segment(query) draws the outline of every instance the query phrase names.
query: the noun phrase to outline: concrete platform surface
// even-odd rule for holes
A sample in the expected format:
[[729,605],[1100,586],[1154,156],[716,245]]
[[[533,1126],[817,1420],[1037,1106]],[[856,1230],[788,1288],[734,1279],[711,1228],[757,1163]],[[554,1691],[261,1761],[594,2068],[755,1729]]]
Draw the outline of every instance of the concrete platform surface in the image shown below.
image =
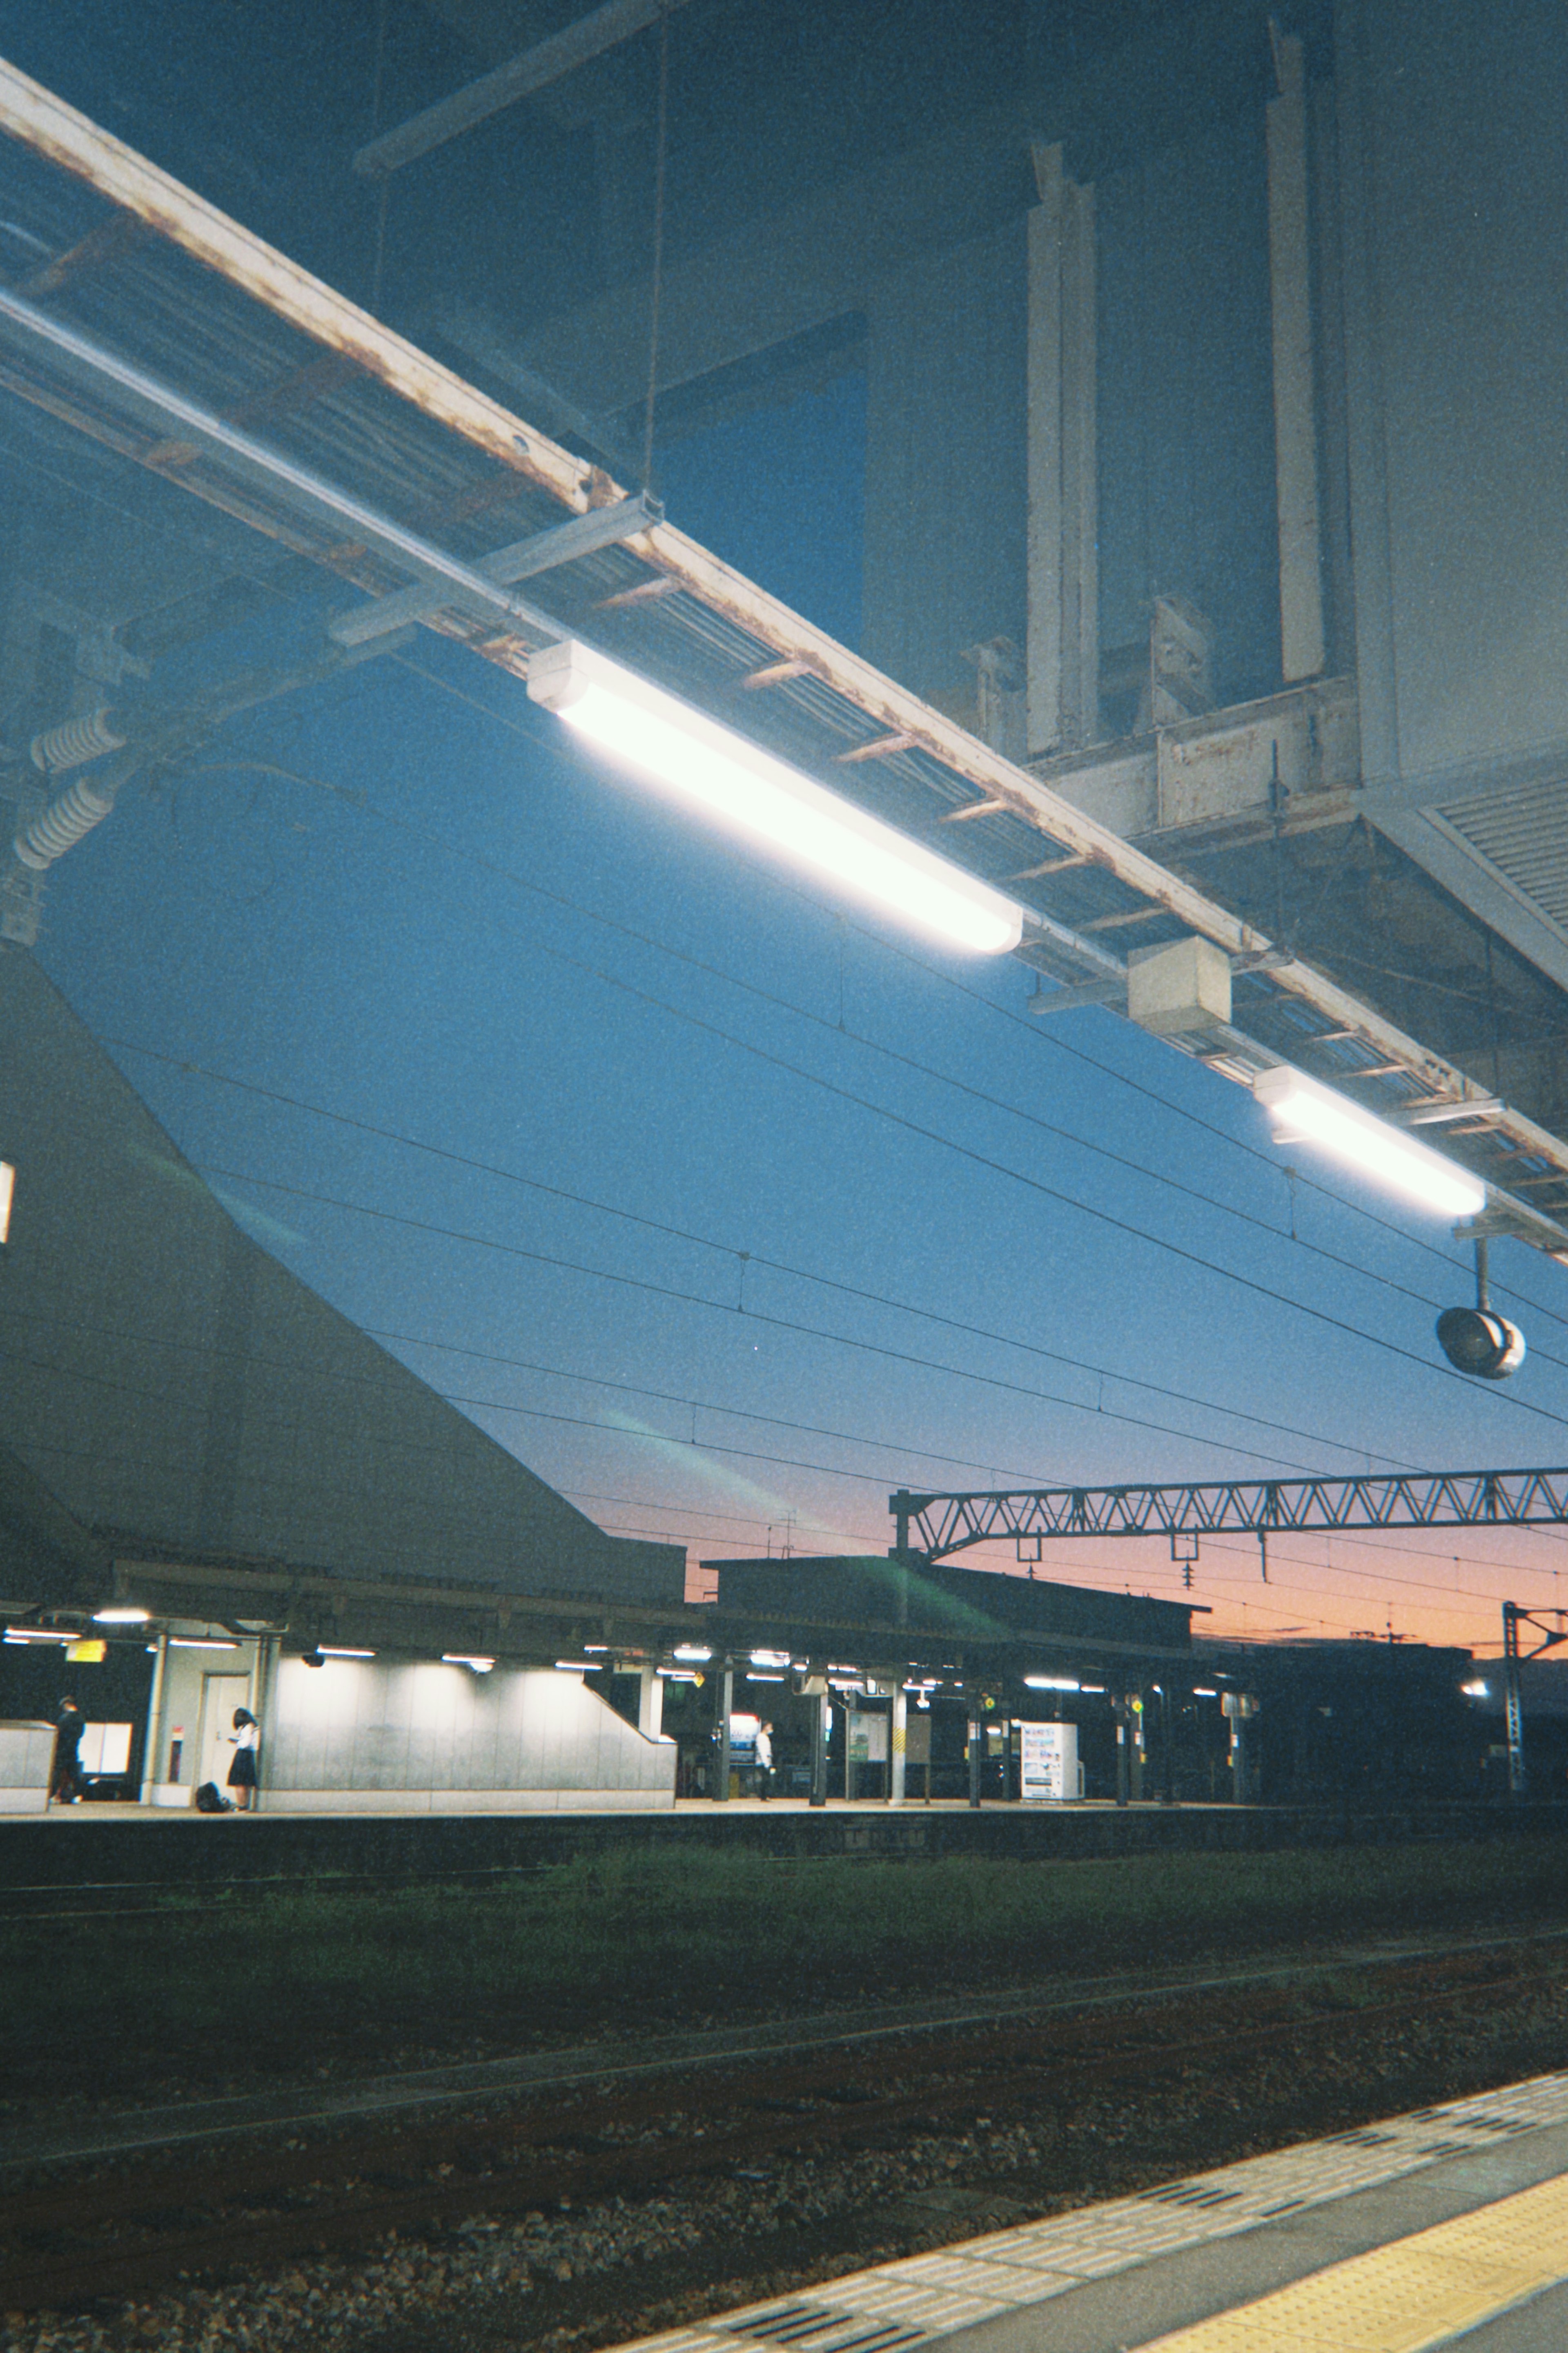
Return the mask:
[[740,2353],[785,2346],[794,2353],[895,2353],[938,2342],[953,2353],[1414,2353],[1462,2344],[1468,2353],[1562,2353],[1568,2345],[1568,2073],[1551,2074],[888,2264],[639,2342],[637,2353]]

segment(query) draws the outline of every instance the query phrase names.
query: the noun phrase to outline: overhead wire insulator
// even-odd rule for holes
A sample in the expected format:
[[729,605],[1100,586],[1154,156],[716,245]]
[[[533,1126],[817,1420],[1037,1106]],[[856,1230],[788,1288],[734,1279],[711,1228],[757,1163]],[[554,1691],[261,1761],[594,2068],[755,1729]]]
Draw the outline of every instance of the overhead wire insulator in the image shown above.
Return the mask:
[[69,719],[33,737],[28,753],[34,766],[43,773],[58,772],[81,765],[123,747],[127,739],[110,724],[110,712],[102,709]]
[[79,778],[15,837],[13,847],[16,860],[34,873],[42,873],[111,812],[119,788],[129,772],[126,763],[116,763],[114,769],[95,778]]

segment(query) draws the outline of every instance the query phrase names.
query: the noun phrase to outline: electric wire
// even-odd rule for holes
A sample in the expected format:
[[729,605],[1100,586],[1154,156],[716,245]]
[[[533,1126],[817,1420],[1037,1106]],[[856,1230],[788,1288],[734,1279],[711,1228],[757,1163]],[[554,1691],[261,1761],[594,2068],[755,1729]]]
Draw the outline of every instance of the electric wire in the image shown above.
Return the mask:
[[[1285,1458],[1260,1453],[1230,1441],[1195,1437],[1192,1432],[1108,1407],[1086,1403],[876,1343],[783,1317],[753,1307],[742,1307],[619,1271],[586,1266],[580,1262],[320,1192],[289,1182],[193,1162],[202,1174],[233,1183],[249,1184],[444,1239],[461,1242],[728,1315],[743,1315],[747,1321],[813,1338],[1086,1414],[1169,1435],[1267,1463],[1279,1464]],[[1313,1475],[1310,1466],[1290,1463],[1288,1467]]]
[[[617,989],[739,1050],[802,1079],[858,1107],[1055,1200],[1200,1267],[1375,1345],[1385,1347],[1440,1377],[1457,1380],[1468,1387],[1466,1377],[1381,1337],[1283,1293],[1134,1225],[1026,1175],[868,1100],[786,1059],[734,1035],[683,1008],[677,1007],[621,977],[543,941],[531,940],[528,944],[539,953]],[[547,900],[721,980],[838,1035],[837,1025],[722,971],[600,914],[578,902],[526,880],[479,850],[453,844],[448,839],[382,811],[371,811],[380,823],[410,835],[425,847],[491,873],[510,886]],[[1230,1205],[1213,1202],[1211,1198],[1122,1156],[1024,1110],[970,1088],[965,1083],[857,1035],[857,1042],[965,1093],[976,1094],[990,1105],[1133,1169],[1155,1182],[1166,1184],[1213,1208],[1258,1227],[1274,1240],[1284,1240],[1278,1228]],[[1365,1279],[1378,1282],[1429,1308],[1441,1303],[1372,1270],[1362,1268],[1336,1254],[1298,1240],[1296,1245]],[[1496,1400],[1562,1424],[1565,1418],[1510,1393]],[[1538,1356],[1568,1371],[1568,1364],[1538,1350]]]
[[[1052,1049],[1147,1100],[1250,1159],[1275,1176],[1290,1173],[1268,1154],[1140,1080],[1073,1045],[1054,1029],[1046,1029],[956,977],[902,943],[894,941],[816,897],[802,884],[748,856],[738,844],[721,840],[715,845],[734,862],[764,878],[804,904],[844,925],[868,944],[917,970],[1023,1031],[1037,1044]],[[392,657],[403,668],[511,733],[551,760],[602,782],[604,770],[572,742],[562,742],[476,698],[405,654]],[[1340,1210],[1369,1222],[1396,1240],[1424,1252],[1458,1275],[1466,1271],[1462,1261],[1301,1171],[1295,1171],[1293,1180]],[[548,892],[502,869],[496,869],[515,887],[546,896],[588,919],[646,944],[658,953],[689,962],[739,988],[754,987],[604,915],[602,912]],[[1495,1279],[1491,1288],[1568,1329],[1568,1317]],[[818,1018],[786,999],[771,1000],[807,1018]],[[461,858],[471,854],[450,841],[439,843],[452,856]],[[406,822],[373,810],[380,821],[397,827]],[[1176,1183],[1158,1171],[1144,1170],[1155,1182]],[[1100,1149],[1091,1140],[1072,1136],[1089,1150]],[[1281,1230],[1263,1222],[1265,1229],[1284,1240]],[[1318,1250],[1292,1236],[1299,1248]]]
[[[489,1176],[712,1251],[730,1260],[743,1257],[754,1266],[923,1320],[1137,1389],[1285,1435],[1366,1457],[1365,1445],[1333,1438],[1080,1358],[879,1293],[752,1251],[742,1253],[736,1246],[475,1157],[251,1081],[239,1079],[184,1058],[114,1038],[104,1038],[104,1044],[248,1094]],[[1373,1458],[1401,1469],[1420,1467],[1372,1449]]]

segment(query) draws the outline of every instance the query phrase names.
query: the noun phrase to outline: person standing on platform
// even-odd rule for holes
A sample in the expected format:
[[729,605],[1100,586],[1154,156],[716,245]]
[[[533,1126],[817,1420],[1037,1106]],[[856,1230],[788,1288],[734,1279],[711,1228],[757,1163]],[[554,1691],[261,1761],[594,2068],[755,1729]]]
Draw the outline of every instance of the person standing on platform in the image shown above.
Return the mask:
[[758,1790],[760,1799],[765,1802],[770,1796],[773,1775],[773,1726],[771,1722],[763,1722],[759,1727],[754,1738],[754,1751],[758,1775]]
[[226,1777],[227,1786],[234,1791],[236,1807],[240,1810],[250,1810],[258,1783],[258,1719],[245,1707],[237,1707],[233,1715],[234,1730],[229,1736],[236,1751]]
[[79,1747],[86,1723],[73,1697],[68,1695],[62,1699],[58,1716],[49,1796],[52,1800],[63,1803],[78,1802],[85,1792],[79,1763]]

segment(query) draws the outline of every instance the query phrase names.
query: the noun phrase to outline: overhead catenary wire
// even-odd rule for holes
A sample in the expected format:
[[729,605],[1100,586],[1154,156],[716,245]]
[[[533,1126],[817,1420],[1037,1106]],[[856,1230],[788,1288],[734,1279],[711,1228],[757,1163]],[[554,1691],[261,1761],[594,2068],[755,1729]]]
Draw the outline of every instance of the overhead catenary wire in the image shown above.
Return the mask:
[[[710,1250],[727,1260],[742,1256],[737,1246],[457,1151],[256,1082],[240,1079],[183,1057],[110,1037],[104,1043],[245,1093],[321,1118],[378,1140],[391,1142],[477,1173],[489,1176]],[[1155,1382],[900,1300],[750,1250],[743,1255],[760,1268],[828,1289],[867,1303],[891,1310],[1137,1389],[1285,1435],[1364,1457],[1370,1451],[1361,1441],[1342,1440]],[[1402,1470],[1420,1467],[1371,1449],[1373,1457]],[[1102,1396],[1095,1409],[1104,1410]]]
[[[1228,1204],[1215,1202],[1211,1196],[1051,1122],[970,1086],[967,1082],[934,1070],[858,1033],[839,1031],[837,1024],[791,1003],[652,937],[522,877],[481,852],[452,843],[449,839],[384,812],[373,812],[380,822],[406,833],[447,856],[477,865],[515,888],[561,906],[621,935],[636,941],[837,1035],[847,1034],[872,1051],[1024,1121],[1182,1193],[1220,1214],[1238,1219],[1277,1240],[1284,1240],[1277,1225]],[[1464,1381],[1464,1377],[1372,1334],[1244,1276],[1235,1270],[1184,1249],[1125,1220],[1120,1220],[1075,1196],[1018,1172],[883,1106],[869,1102],[822,1076],[720,1028],[603,968],[545,942],[531,938],[529,944],[537,952],[632,996],[752,1055],[795,1075],[873,1113],[1079,1210],[1240,1284],[1369,1342],[1390,1348],[1440,1377]],[[1414,1291],[1374,1270],[1360,1267],[1319,1245],[1299,1242],[1297,1246],[1364,1279],[1374,1282],[1426,1307],[1442,1306],[1443,1302]],[[1500,1394],[1497,1400],[1554,1420],[1563,1419],[1510,1392]],[[1537,1358],[1568,1371],[1568,1363],[1537,1349]],[[1271,1168],[1276,1165],[1258,1155],[1264,1164]]]
[[[750,856],[739,844],[719,838],[714,844],[721,854],[846,928],[878,950],[920,972],[1026,1034],[1035,1045],[1055,1050],[1170,1113],[1278,1176],[1286,1173],[1272,1155],[1127,1072],[1070,1043],[1057,1027],[1043,1028],[933,963],[902,942],[893,940],[827,903],[802,883]],[[523,722],[475,697],[404,653],[392,657],[401,667],[518,738],[547,758],[599,780],[603,772],[575,742],[547,738],[533,719]],[[1341,1211],[1374,1226],[1402,1243],[1423,1252],[1458,1275],[1468,1273],[1468,1263],[1299,1169],[1294,1181]],[[491,865],[512,886],[550,899],[587,919],[762,997],[767,993],[651,935],[638,933],[595,909]],[[1568,1329],[1568,1316],[1495,1280],[1492,1288]],[[444,839],[438,844],[454,857],[480,856]],[[771,1000],[810,1019],[809,1010],[777,997]],[[407,822],[372,809],[378,821],[403,828]],[[1178,1185],[1160,1171],[1144,1170],[1154,1181]],[[1300,1241],[1299,1247],[1332,1258],[1318,1246]],[[1088,1150],[1099,1149],[1090,1139],[1073,1137]],[[1260,1221],[1266,1230],[1281,1239],[1279,1229]]]

